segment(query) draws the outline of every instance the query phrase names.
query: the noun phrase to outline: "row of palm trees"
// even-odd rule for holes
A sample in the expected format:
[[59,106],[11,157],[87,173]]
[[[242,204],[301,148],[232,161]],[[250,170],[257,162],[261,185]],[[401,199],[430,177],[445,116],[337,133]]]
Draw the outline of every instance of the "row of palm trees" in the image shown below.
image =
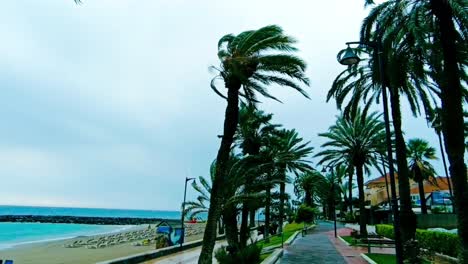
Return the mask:
[[[360,34],[360,41],[381,44],[380,55],[367,47],[359,47],[360,53],[368,55],[368,59],[348,68],[338,75],[327,95],[327,100],[335,99],[337,106],[344,113],[327,133],[320,134],[329,140],[318,154],[322,164],[335,166],[342,165],[346,167],[350,178],[356,173],[359,191],[361,195],[364,173],[379,162],[379,158],[371,153],[380,151],[385,142],[382,123],[377,113],[367,114],[374,103],[378,103],[385,87],[389,89],[393,134],[392,145],[395,149],[399,180],[399,192],[401,223],[401,236],[404,242],[415,237],[415,216],[411,207],[409,178],[413,174],[416,179],[420,179],[419,163],[407,163],[408,151],[402,127],[401,108],[402,99],[406,100],[415,116],[424,115],[434,121],[438,118],[436,129],[449,162],[448,174],[453,180],[453,192],[458,221],[461,251],[460,260],[465,263],[468,259],[468,187],[466,166],[464,162],[465,144],[464,112],[463,107],[468,98],[465,87],[468,79],[466,72],[468,61],[468,4],[466,0],[389,0],[377,5],[371,0],[365,0],[365,4],[372,7],[368,16],[364,19]],[[209,200],[208,216],[199,263],[211,263],[216,234],[217,223],[224,211],[224,188],[232,176],[232,147],[235,142],[240,118],[239,104],[241,99],[247,105],[253,105],[260,101],[258,95],[280,101],[267,90],[271,85],[289,87],[308,97],[303,88],[310,84],[305,74],[306,63],[295,55],[295,39],[285,35],[280,27],[273,25],[254,30],[245,31],[237,35],[227,34],[218,41],[219,67],[212,67],[220,73],[211,81],[211,88],[227,102],[222,139],[212,171],[213,176]],[[285,171],[298,169],[295,165],[276,164],[273,152],[262,153],[262,149],[254,145],[243,150],[243,156],[270,158],[272,164],[256,165],[272,171],[264,174],[268,183],[277,171],[281,176],[280,192],[284,195]],[[245,230],[249,212],[254,206],[246,200],[242,205],[242,218],[241,229]],[[224,84],[225,94],[216,86],[218,79]],[[363,131],[363,135],[345,134],[352,130]],[[385,65],[385,71],[380,75],[380,64]],[[244,187],[248,190],[255,188],[248,183]],[[343,154],[345,158],[333,158],[336,154]],[[249,162],[261,162],[254,158],[248,158]],[[372,130],[376,133],[364,133],[363,129]],[[352,142],[345,142],[351,137],[355,137]],[[342,139],[333,134],[343,135]],[[365,231],[361,225],[361,233]]]
[[[450,174],[453,178],[455,203],[459,217],[459,230],[463,251],[462,259],[468,259],[465,248],[468,248],[467,210],[463,209],[468,190],[465,167],[463,160],[465,147],[462,99],[466,93],[461,84],[466,78],[463,70],[466,66],[465,9],[457,8],[464,5],[463,1],[451,1],[438,7],[454,11],[450,18],[455,34],[451,44],[440,38],[443,30],[440,25],[443,14],[434,8],[434,0],[429,5],[420,1],[398,1],[394,0],[375,6],[364,21],[361,32],[361,41],[382,43],[383,51],[380,55],[364,47],[359,47],[360,52],[369,54],[368,59],[343,71],[335,80],[326,100],[335,99],[338,107],[344,112],[329,132],[319,135],[330,139],[316,156],[321,157],[320,163],[327,166],[345,165],[350,178],[356,173],[360,200],[361,220],[361,233],[366,234],[363,193],[364,173],[381,162],[385,139],[384,124],[377,113],[368,113],[373,104],[379,102],[383,87],[389,88],[393,134],[392,145],[395,149],[399,180],[400,215],[402,219],[401,234],[404,242],[414,238],[416,225],[410,194],[410,165],[417,180],[419,176],[415,164],[408,164],[407,146],[402,128],[401,109],[402,96],[406,99],[415,117],[424,111],[426,117],[435,117],[438,103],[442,102],[439,117],[441,126],[433,128],[443,132],[443,140],[450,165]],[[239,119],[239,97],[249,104],[256,104],[258,94],[280,101],[268,92],[267,85],[277,84],[295,89],[307,96],[300,86],[309,85],[304,73],[306,63],[291,54],[296,50],[293,39],[284,35],[278,26],[268,26],[257,30],[247,31],[235,36],[230,34],[223,37],[218,43],[220,60],[219,75],[211,82],[213,90],[227,101],[224,131],[218,155],[203,246],[199,263],[210,263],[216,231],[216,222],[219,217],[219,190],[223,183],[223,174],[227,171],[226,162],[229,157]],[[215,84],[215,79],[221,79],[227,91],[227,96],[220,92]],[[379,57],[387,70],[379,75]],[[454,52],[458,55],[454,60],[449,56]],[[247,205],[242,216],[247,219]],[[444,45],[453,45],[449,52]],[[456,67],[454,71],[448,73],[447,69]],[[458,89],[458,97],[451,93]],[[447,82],[452,84],[448,90]]]
[[[274,24],[255,30],[246,31],[237,35],[229,34],[222,37],[218,43],[218,57],[220,61],[220,67],[212,67],[220,73],[211,82],[212,89],[221,97],[227,101],[222,139],[216,159],[207,220],[199,263],[211,263],[216,236],[217,221],[220,217],[222,205],[222,193],[229,170],[228,163],[239,121],[239,98],[243,99],[248,106],[258,102],[258,95],[278,101],[267,89],[272,85],[278,85],[291,88],[308,97],[303,87],[309,85],[309,80],[305,74],[306,63],[301,59],[293,54],[297,49],[294,45],[297,40],[284,34],[282,29]],[[258,154],[270,159],[270,165],[261,166],[271,171],[266,173],[267,183],[275,170],[276,160],[271,158],[276,154],[272,151]],[[226,95],[217,88],[216,83],[219,78],[226,89]],[[284,171],[288,169],[284,164],[277,164],[283,168],[279,173],[284,176]],[[244,209],[242,218],[245,219],[248,209]],[[269,210],[265,207],[265,215],[269,214]],[[248,151],[255,153],[256,149]],[[252,162],[257,162],[254,157]],[[292,158],[285,154],[286,158]],[[268,223],[264,224],[268,227]]]
[[[235,136],[234,147],[231,151],[227,166],[227,172],[224,176],[220,202],[220,216],[217,220],[219,230],[226,229],[226,236],[229,246],[240,250],[246,247],[250,234],[250,227],[255,226],[255,213],[260,208],[264,208],[265,220],[265,228],[264,233],[267,240],[272,217],[272,206],[277,210],[279,232],[282,232],[282,228],[288,196],[285,191],[285,186],[290,181],[286,174],[297,174],[312,170],[306,157],[311,153],[312,149],[298,134],[295,130],[287,130],[278,125],[271,124],[272,115],[259,110],[253,105],[242,104],[239,113],[239,124]],[[200,176],[199,184],[195,182],[191,185],[199,194],[196,201],[186,202],[186,212],[191,218],[200,214],[209,212],[211,205],[211,197],[213,193],[212,184],[215,180],[216,174],[216,159],[211,166],[210,181]],[[237,215],[240,215],[240,230],[238,230]],[[280,189],[277,193],[273,193],[276,189]]]
[[[427,117],[432,117],[440,101],[440,129],[450,165],[449,173],[453,181],[454,199],[458,215],[459,233],[462,249],[460,258],[462,262],[468,260],[468,209],[465,205],[468,197],[467,170],[464,161],[465,143],[464,132],[463,103],[467,100],[465,87],[466,81],[468,23],[467,0],[454,0],[450,1],[440,0],[421,1],[389,0],[377,5],[372,0],[367,0],[365,4],[374,6],[368,16],[364,19],[361,31],[361,41],[379,43],[383,44],[381,54],[377,54],[366,48],[359,46],[360,52],[369,53],[368,59],[343,71],[334,82],[327,99],[335,98],[338,107],[347,115],[355,116],[359,108],[364,106],[364,113],[379,100],[383,86],[389,89],[395,152],[399,178],[399,191],[401,223],[401,235],[404,243],[415,236],[415,216],[411,209],[409,181],[410,177],[410,165],[407,160],[407,146],[402,129],[401,108],[401,98],[406,98],[411,110],[415,116],[421,115],[422,109]],[[379,57],[385,66],[384,79],[379,78]]]

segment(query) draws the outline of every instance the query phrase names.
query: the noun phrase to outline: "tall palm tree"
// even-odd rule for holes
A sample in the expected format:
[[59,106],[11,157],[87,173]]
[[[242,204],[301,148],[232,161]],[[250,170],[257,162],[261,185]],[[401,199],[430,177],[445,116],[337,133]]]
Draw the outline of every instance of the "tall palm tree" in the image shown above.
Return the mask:
[[342,179],[339,177],[344,175],[337,174],[338,170],[332,169],[331,168],[330,172],[325,174],[326,175],[321,175],[322,181],[317,182],[318,186],[317,191],[320,199],[325,210],[324,213],[328,219],[333,220],[335,219],[335,215],[336,205],[341,199],[340,183]]
[[313,148],[307,145],[311,142],[303,142],[303,140],[294,129],[290,130],[283,129],[277,132],[272,141],[271,149],[274,163],[278,167],[278,172],[281,176],[280,188],[279,219],[279,231],[281,234],[284,218],[285,194],[285,189],[287,181],[287,172],[296,174],[308,171],[312,169],[309,164],[311,162],[305,158],[312,152]]
[[432,110],[431,114],[428,117],[428,122],[429,120],[431,126],[437,134],[439,143],[439,147],[443,163],[444,169],[444,171],[446,175],[451,199],[453,199],[452,182],[451,178],[448,171],[446,161],[445,155],[445,151],[443,146],[442,133],[442,125],[441,121],[442,115],[441,108],[436,107],[436,108]]
[[[458,222],[458,231],[460,238],[462,248],[460,258],[460,262],[468,262],[468,208],[467,201],[468,193],[467,168],[464,162],[465,142],[463,127],[464,127],[463,110],[463,88],[461,81],[459,59],[460,55],[457,52],[457,41],[459,35],[456,28],[460,28],[465,36],[462,40],[464,44],[464,52],[468,49],[466,44],[468,40],[467,35],[468,19],[467,2],[462,0],[458,1],[430,0],[431,11],[436,19],[437,28],[436,35],[441,44],[442,50],[443,66],[443,81],[444,85],[441,86],[441,98],[443,114],[442,125],[447,153],[450,164],[450,172],[454,185],[455,204],[457,208]],[[462,23],[459,22],[459,17],[463,19]]]
[[[295,89],[307,97],[306,92],[301,88],[301,84],[308,85],[309,81],[305,74],[305,62],[291,53],[297,50],[294,46],[296,40],[285,35],[279,26],[273,25],[254,30],[244,31],[238,35],[229,34],[222,37],[218,43],[218,54],[221,64],[219,68],[215,68],[219,71],[219,75],[212,80],[211,87],[218,95],[227,100],[227,105],[225,115],[223,134],[217,157],[216,173],[213,183],[207,222],[204,235],[202,248],[198,263],[203,264],[212,262],[212,257],[216,236],[216,221],[219,217],[220,211],[220,191],[223,185],[223,178],[222,174],[226,173],[226,163],[229,158],[229,154],[237,127],[239,115],[239,96],[250,102],[257,102],[256,93],[269,98],[278,100],[268,92],[267,86],[271,84],[277,84]],[[222,94],[215,85],[215,79],[222,79],[227,90],[227,96]]]
[[322,158],[318,163],[328,165],[338,158],[336,157],[347,156],[352,163],[356,171],[359,194],[360,226],[360,232],[363,236],[367,235],[365,206],[364,185],[364,172],[369,173],[370,168],[377,166],[378,161],[375,154],[379,150],[381,142],[385,139],[384,123],[379,118],[381,117],[376,113],[366,114],[357,109],[356,115],[350,119],[343,116],[339,116],[335,124],[328,129],[328,132],[319,134],[319,136],[326,138],[328,140],[321,146],[323,150],[315,155]]
[[435,148],[429,146],[429,144],[426,140],[415,138],[417,139],[410,139],[408,143],[407,150],[409,167],[411,174],[412,178],[418,183],[421,206],[421,210],[422,214],[427,214],[427,209],[425,193],[424,188],[424,181],[428,181],[435,176],[435,168],[431,165],[430,160],[437,160],[435,153],[436,153]]
[[309,207],[315,207],[315,202],[317,198],[318,189],[320,185],[322,179],[322,175],[316,170],[312,170],[307,172],[297,175],[294,182],[294,191],[297,197],[303,200],[303,203]]
[[[237,216],[242,204],[247,203],[253,200],[264,200],[264,194],[262,191],[246,190],[245,183],[251,170],[257,171],[256,165],[235,155],[231,155],[229,163],[229,172],[226,176],[225,184],[222,191],[223,193],[221,207],[221,216],[219,220],[223,219],[226,229],[226,237],[229,245],[235,247],[239,246],[239,239],[237,226]],[[216,163],[214,160],[210,168],[210,181],[201,176],[198,179],[199,184],[193,181],[192,186],[199,194],[196,200],[186,202],[186,207],[185,212],[192,217],[203,213],[207,213],[210,205],[210,195],[212,188],[212,183],[215,173]],[[260,181],[265,185],[265,178],[255,178],[249,177],[249,180]],[[257,177],[261,177],[259,174]]]
[[411,109],[416,116],[421,111],[419,102],[421,101],[424,109],[430,109],[432,104],[430,92],[426,91],[420,84],[419,79],[411,74],[412,63],[407,60],[408,56],[408,52],[394,51],[390,49],[386,49],[387,53],[382,54],[385,62],[387,71],[385,72],[386,80],[380,80],[377,54],[373,53],[370,58],[365,60],[361,63],[350,67],[342,72],[334,81],[332,87],[328,93],[327,100],[335,98],[338,108],[343,109],[345,115],[354,115],[362,103],[365,105],[362,111],[366,112],[375,103],[379,102],[383,85],[390,88],[390,101],[394,132],[399,179],[399,190],[401,206],[401,213],[402,219],[409,219],[402,222],[402,233],[406,234],[406,240],[414,236],[416,226],[410,223],[415,223],[415,217],[411,207],[411,202],[408,165],[406,159],[406,145],[402,130],[401,111],[401,95],[405,96],[409,104]]
[[[241,149],[244,155],[258,155],[261,147],[265,144],[266,139],[279,125],[270,124],[273,114],[266,114],[262,111],[257,109],[255,105],[242,103],[239,113],[239,126],[235,137],[237,144]],[[241,218],[240,245],[242,246],[246,244],[248,232],[248,222],[250,222],[250,227],[255,226],[255,214],[258,204],[254,201],[250,201],[243,204]],[[247,192],[253,191],[255,175],[247,175],[246,179],[245,186]],[[247,219],[250,211],[250,221]],[[259,172],[252,171],[252,173],[257,173]]]

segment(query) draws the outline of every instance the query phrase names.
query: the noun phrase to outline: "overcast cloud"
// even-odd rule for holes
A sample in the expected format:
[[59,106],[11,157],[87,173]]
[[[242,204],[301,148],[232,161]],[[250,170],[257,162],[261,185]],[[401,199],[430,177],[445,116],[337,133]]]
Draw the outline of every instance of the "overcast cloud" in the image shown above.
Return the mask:
[[[217,41],[223,35],[275,24],[282,26],[286,32],[299,40],[300,54],[309,64],[307,73],[311,80],[310,101],[285,88],[273,87],[272,92],[285,103],[266,101],[260,107],[275,114],[274,121],[295,129],[317,149],[322,142],[316,134],[327,130],[338,113],[334,103],[325,103],[325,95],[335,76],[344,68],[335,61],[336,53],[343,48],[345,41],[357,40],[360,24],[366,13],[363,0],[293,1],[258,0],[217,1],[145,0],[86,0],[78,7],[71,0],[5,0],[0,11],[0,82],[2,90],[0,98],[0,173],[1,181],[0,204],[104,207],[178,210],[182,197],[184,178],[190,176],[207,175],[209,166],[217,151],[226,103],[211,91],[208,84],[213,76],[208,70],[209,65],[217,65]],[[403,122],[407,137],[423,137],[437,147],[436,138],[423,119],[415,120],[406,110]],[[441,161],[435,166],[442,175]]]

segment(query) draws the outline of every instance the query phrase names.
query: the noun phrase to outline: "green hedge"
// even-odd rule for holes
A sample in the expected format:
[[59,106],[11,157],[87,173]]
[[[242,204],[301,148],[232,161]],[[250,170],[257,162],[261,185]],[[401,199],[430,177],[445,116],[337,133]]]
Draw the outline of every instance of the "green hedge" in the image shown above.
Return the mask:
[[[422,248],[429,250],[433,252],[437,252],[443,254],[454,257],[457,257],[459,250],[459,238],[457,234],[445,233],[443,232],[429,231],[421,229],[416,229],[416,239],[419,243]],[[389,238],[394,239],[393,226],[389,225],[376,225],[376,233],[382,236]]]
[[392,225],[389,225],[379,224],[375,226],[376,228],[376,232],[377,234],[387,238],[394,239],[394,230]]

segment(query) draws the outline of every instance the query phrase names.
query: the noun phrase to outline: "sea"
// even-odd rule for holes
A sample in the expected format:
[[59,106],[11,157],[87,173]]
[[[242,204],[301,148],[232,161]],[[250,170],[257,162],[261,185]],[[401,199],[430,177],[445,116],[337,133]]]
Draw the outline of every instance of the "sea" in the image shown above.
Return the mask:
[[[130,226],[70,224],[32,223],[0,223],[0,250],[24,244],[66,239],[81,236],[93,235],[109,233],[121,231],[133,227]],[[0,205],[0,215],[27,215],[70,216],[107,217],[124,217],[147,218],[180,219],[181,214],[180,211],[142,210],[109,209],[89,208],[46,207],[22,206],[4,206]]]

